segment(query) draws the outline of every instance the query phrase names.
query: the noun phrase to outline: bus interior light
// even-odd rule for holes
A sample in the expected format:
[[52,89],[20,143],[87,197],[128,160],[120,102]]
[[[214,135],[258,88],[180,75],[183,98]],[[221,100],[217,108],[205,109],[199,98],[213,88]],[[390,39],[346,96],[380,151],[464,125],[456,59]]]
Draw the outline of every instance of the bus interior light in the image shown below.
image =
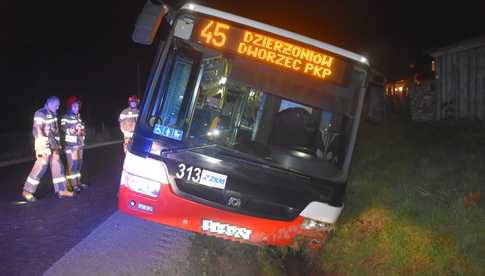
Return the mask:
[[219,79],[219,84],[222,85],[226,84],[227,80],[227,78],[225,77],[221,77],[220,81]]
[[217,129],[215,129],[210,131],[206,134],[209,136],[218,136],[220,135],[220,131]]

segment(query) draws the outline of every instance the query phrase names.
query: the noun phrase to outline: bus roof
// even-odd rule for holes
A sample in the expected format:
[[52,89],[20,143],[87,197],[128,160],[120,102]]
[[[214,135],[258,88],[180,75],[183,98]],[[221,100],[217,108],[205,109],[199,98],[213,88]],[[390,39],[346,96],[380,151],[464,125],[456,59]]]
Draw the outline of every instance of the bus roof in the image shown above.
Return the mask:
[[366,57],[338,47],[330,44],[326,43],[295,33],[279,28],[263,23],[239,16],[207,7],[197,4],[189,3],[184,5],[180,8],[220,18],[237,23],[266,31],[284,37],[288,38],[334,53],[365,64],[369,65],[368,59]]

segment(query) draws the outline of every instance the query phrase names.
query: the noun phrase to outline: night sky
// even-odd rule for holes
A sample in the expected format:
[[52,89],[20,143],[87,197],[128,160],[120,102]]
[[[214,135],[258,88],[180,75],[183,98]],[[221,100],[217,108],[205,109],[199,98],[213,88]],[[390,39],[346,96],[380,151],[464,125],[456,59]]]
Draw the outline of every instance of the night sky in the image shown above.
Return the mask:
[[[64,103],[68,95],[78,95],[84,100],[82,114],[91,126],[98,126],[102,123],[116,126],[118,113],[126,106],[126,99],[129,94],[142,93],[155,50],[157,45],[148,46],[138,45],[131,41],[131,33],[137,17],[146,0],[102,0],[62,1],[4,0],[0,3],[2,30],[0,60],[1,90],[6,107],[0,109],[2,120],[0,132],[30,132],[33,112],[41,106],[47,95],[58,95]],[[201,0],[196,2],[293,31],[366,55],[374,67],[392,79],[408,78],[411,72],[408,64],[414,63],[425,51],[461,40],[485,34],[484,9],[473,1],[450,2],[440,1],[347,1],[343,0],[325,1],[310,0],[288,1],[229,1]]]

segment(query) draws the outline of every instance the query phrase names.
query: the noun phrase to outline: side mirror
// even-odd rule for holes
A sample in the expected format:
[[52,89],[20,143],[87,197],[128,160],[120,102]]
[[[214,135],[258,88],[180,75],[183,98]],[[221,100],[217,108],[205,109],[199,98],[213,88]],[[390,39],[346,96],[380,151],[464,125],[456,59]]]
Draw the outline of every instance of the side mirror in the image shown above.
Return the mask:
[[147,45],[151,45],[157,33],[160,26],[162,20],[169,10],[168,6],[164,4],[160,1],[151,0],[147,0],[144,6],[142,11],[139,15],[136,22],[135,29],[132,35],[132,39],[137,43]]

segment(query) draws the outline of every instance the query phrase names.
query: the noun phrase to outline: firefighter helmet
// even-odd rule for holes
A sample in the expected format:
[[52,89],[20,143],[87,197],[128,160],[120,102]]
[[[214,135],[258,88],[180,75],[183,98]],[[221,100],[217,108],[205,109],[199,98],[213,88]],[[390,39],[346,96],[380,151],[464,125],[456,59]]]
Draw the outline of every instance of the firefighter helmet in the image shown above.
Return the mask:
[[73,104],[77,102],[80,106],[82,102],[81,101],[78,97],[74,96],[70,96],[67,98],[66,105],[68,109],[69,110],[70,110]]
[[132,95],[128,97],[128,103],[133,102],[139,103],[139,99],[136,95]]

